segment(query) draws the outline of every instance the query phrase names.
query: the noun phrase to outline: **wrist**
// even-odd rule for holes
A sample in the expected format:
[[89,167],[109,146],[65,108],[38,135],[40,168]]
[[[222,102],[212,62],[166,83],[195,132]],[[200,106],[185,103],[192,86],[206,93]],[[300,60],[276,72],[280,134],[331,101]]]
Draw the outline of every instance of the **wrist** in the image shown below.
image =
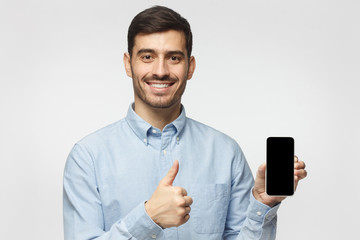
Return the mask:
[[273,207],[281,202],[282,201],[278,201],[274,199],[273,199],[270,197],[265,193],[259,193],[254,189],[253,188],[252,193],[253,195],[256,200],[272,208]]
[[145,204],[145,210],[148,216],[152,219],[151,210],[151,208],[148,201],[145,201],[144,206]]
[[152,221],[162,229],[165,229],[162,225],[157,222],[153,214],[153,212],[151,206],[148,201],[145,201],[144,206],[145,204],[145,210],[147,214],[152,220]]

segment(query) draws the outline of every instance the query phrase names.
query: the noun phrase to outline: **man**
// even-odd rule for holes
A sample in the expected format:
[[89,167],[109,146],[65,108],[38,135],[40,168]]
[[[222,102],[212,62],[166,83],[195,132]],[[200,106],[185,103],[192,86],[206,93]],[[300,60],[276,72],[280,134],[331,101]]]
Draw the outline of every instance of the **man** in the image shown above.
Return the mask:
[[[233,139],[209,127],[186,117],[185,110],[181,103],[181,98],[186,86],[186,82],[191,79],[195,69],[195,58],[191,56],[192,44],[192,35],[189,23],[177,13],[165,7],[156,6],[140,13],[133,19],[128,32],[128,53],[124,53],[124,63],[127,75],[133,79],[134,95],[134,102],[129,108],[127,117],[88,136],[77,143],[72,150],[67,161],[64,174],[64,217],[65,239],[83,240],[88,239],[225,239],[275,239],[276,225],[276,213],[280,203],[284,198],[267,196],[265,192],[265,165],[260,166],[254,183],[250,169],[240,148]],[[306,176],[305,163],[296,161],[294,166],[296,183]]]

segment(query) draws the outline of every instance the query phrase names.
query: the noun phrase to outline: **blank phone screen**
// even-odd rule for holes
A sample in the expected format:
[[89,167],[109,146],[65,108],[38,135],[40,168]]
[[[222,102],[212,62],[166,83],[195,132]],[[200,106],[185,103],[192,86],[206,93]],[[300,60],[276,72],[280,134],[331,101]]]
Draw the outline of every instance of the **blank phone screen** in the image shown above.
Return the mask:
[[268,195],[279,196],[288,196],[293,195],[294,191],[294,139],[290,137],[269,137],[267,140],[267,148],[266,153],[267,157],[266,172],[266,192]]

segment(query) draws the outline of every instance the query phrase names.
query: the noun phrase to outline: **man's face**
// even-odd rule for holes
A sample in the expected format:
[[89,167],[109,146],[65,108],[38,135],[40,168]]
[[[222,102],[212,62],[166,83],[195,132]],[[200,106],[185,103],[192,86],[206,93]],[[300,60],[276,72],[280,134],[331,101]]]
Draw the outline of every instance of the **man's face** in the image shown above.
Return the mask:
[[176,105],[180,105],[182,95],[185,89],[187,80],[191,79],[193,73],[195,68],[195,60],[192,56],[189,60],[187,55],[185,37],[183,33],[175,30],[168,30],[170,31],[148,34],[140,34],[135,37],[135,43],[133,48],[131,57],[126,53],[124,57],[125,68],[128,76],[132,77],[135,96],[135,104],[143,104],[155,108],[168,108]]

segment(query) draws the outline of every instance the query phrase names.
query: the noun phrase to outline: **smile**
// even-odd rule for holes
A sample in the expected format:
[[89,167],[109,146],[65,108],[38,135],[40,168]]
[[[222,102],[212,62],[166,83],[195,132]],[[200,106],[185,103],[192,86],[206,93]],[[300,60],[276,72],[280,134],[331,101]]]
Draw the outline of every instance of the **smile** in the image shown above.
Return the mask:
[[150,84],[151,87],[158,88],[166,88],[170,86],[169,84]]
[[153,83],[149,82],[147,83],[150,87],[160,89],[164,89],[169,87],[173,85],[175,83]]

